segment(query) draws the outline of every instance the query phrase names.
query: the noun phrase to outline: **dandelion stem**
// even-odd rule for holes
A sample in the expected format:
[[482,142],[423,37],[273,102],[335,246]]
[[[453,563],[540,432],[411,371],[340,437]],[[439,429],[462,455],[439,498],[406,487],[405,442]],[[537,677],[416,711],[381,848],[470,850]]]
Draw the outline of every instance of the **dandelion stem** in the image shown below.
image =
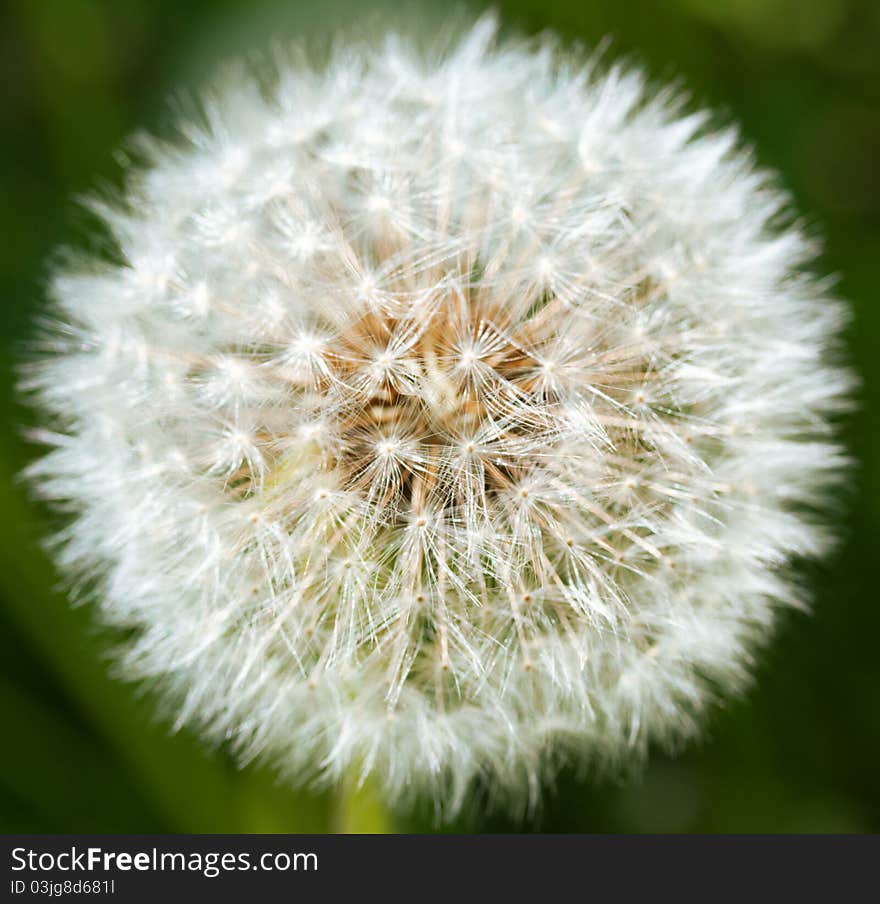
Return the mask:
[[338,834],[390,834],[393,830],[391,817],[385,805],[378,794],[372,779],[363,779],[357,774],[349,774],[337,785],[334,818],[334,831]]

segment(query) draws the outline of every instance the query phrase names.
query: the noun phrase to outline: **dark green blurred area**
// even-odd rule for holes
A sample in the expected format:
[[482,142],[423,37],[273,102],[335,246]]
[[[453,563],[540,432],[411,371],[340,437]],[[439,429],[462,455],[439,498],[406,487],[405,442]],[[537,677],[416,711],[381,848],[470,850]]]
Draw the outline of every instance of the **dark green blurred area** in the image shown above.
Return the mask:
[[[741,123],[761,162],[778,169],[809,224],[827,240],[822,270],[840,275],[839,292],[852,302],[855,318],[848,335],[851,361],[863,378],[859,412],[846,424],[846,439],[858,465],[852,497],[841,501],[842,548],[830,562],[806,575],[814,591],[815,613],[787,617],[773,646],[762,656],[753,692],[713,715],[703,743],[673,759],[658,754],[642,775],[609,783],[563,775],[538,814],[523,822],[471,815],[451,827],[460,830],[791,832],[880,831],[880,594],[876,591],[880,528],[880,352],[880,4],[875,0],[511,0],[497,4],[505,25],[528,34],[547,28],[591,46],[610,33],[613,52],[634,56],[658,79],[682,78],[697,102]],[[225,751],[209,751],[154,717],[153,701],[110,677],[109,640],[94,626],[87,611],[70,607],[39,544],[49,515],[31,503],[14,476],[33,453],[19,434],[32,415],[14,403],[13,367],[39,307],[47,258],[58,244],[81,237],[84,218],[72,198],[121,176],[112,152],[135,127],[161,128],[167,117],[166,97],[179,85],[197,86],[219,60],[279,38],[332,34],[336,20],[358,24],[374,7],[392,19],[442,21],[445,3],[415,11],[409,3],[193,0],[20,0],[0,6],[0,174],[0,277],[4,294],[0,317],[3,439],[0,449],[0,831],[206,832],[330,830],[327,800],[278,789],[265,769],[238,769]],[[430,830],[432,813],[427,803],[416,814],[398,814],[398,829]]]

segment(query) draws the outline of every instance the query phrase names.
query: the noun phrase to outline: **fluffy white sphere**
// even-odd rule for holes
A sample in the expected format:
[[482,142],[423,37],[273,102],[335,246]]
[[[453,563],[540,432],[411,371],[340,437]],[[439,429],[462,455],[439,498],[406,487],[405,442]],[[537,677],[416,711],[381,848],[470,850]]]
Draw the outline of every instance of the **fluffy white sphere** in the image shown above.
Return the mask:
[[604,758],[692,735],[709,697],[739,687],[780,606],[801,603],[786,565],[822,551],[821,502],[843,463],[827,420],[845,396],[849,377],[829,360],[843,309],[805,269],[815,249],[782,218],[788,201],[738,147],[734,131],[712,131],[670,91],[651,92],[638,70],[565,60],[548,42],[496,46],[493,23],[482,21],[443,55],[430,61],[396,37],[374,51],[338,52],[318,71],[286,59],[269,85],[241,72],[204,101],[203,122],[183,124],[177,143],[141,140],[146,159],[129,180],[123,203],[101,209],[118,246],[119,262],[70,266],[53,281],[58,320],[26,381],[56,425],[40,435],[52,448],[30,471],[41,492],[74,514],[57,547],[61,565],[86,578],[106,620],[132,630],[123,662],[131,676],[155,678],[182,722],[232,742],[244,758],[264,753],[293,781],[372,770],[391,796],[431,784],[454,809],[474,774],[489,773],[500,787],[532,788],[547,751],[573,747]]

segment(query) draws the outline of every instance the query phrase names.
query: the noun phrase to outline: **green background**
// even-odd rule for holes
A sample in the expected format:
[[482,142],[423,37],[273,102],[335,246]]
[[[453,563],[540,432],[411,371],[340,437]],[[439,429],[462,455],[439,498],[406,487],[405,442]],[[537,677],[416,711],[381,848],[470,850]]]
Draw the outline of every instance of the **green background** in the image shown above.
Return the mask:
[[[880,2],[876,0],[512,0],[496,4],[505,26],[528,34],[547,28],[590,45],[611,34],[613,53],[631,55],[660,80],[682,77],[696,100],[739,122],[762,163],[777,168],[811,226],[827,239],[821,270],[839,274],[840,292],[852,302],[855,318],[848,334],[851,360],[861,376],[860,409],[845,425],[846,440],[858,465],[851,490],[840,499],[841,550],[807,577],[815,589],[815,613],[785,618],[775,645],[761,658],[754,690],[712,716],[703,742],[674,759],[657,754],[642,774],[611,780],[565,774],[545,795],[541,811],[522,820],[471,813],[446,830],[840,832],[880,830],[880,595],[876,589],[880,514],[878,262],[880,258]],[[225,57],[286,37],[328,35],[343,21],[360,30],[370,11],[430,27],[443,19],[449,4],[258,2],[219,0],[20,0],[0,6],[0,285],[0,407],[0,719],[0,831],[209,832],[327,830],[340,827],[327,796],[296,794],[275,786],[271,773],[251,767],[239,771],[225,750],[209,750],[155,718],[151,699],[110,677],[109,642],[84,609],[71,609],[38,542],[50,523],[50,515],[30,502],[15,476],[33,453],[20,434],[33,416],[15,403],[13,369],[41,301],[48,257],[59,243],[78,240],[87,222],[73,198],[99,185],[120,182],[113,151],[134,127],[161,128],[168,118],[166,100],[178,85],[195,86]],[[427,803],[415,812],[394,814],[397,829],[430,830],[432,814]],[[378,828],[370,802],[355,801],[348,828]]]

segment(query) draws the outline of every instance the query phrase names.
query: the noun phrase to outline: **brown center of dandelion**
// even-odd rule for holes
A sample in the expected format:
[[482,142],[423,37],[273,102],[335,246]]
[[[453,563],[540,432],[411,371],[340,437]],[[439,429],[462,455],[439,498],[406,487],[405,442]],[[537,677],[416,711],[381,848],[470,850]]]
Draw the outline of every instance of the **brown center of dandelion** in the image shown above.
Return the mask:
[[332,428],[336,438],[331,466],[343,480],[344,488],[367,493],[381,508],[394,512],[416,512],[439,501],[444,507],[518,484],[533,467],[540,447],[550,441],[553,431],[552,412],[559,395],[546,379],[540,353],[550,337],[542,334],[547,310],[514,327],[484,294],[463,291],[435,299],[372,310],[340,332],[324,353],[328,365],[316,388],[325,405],[333,409]]

